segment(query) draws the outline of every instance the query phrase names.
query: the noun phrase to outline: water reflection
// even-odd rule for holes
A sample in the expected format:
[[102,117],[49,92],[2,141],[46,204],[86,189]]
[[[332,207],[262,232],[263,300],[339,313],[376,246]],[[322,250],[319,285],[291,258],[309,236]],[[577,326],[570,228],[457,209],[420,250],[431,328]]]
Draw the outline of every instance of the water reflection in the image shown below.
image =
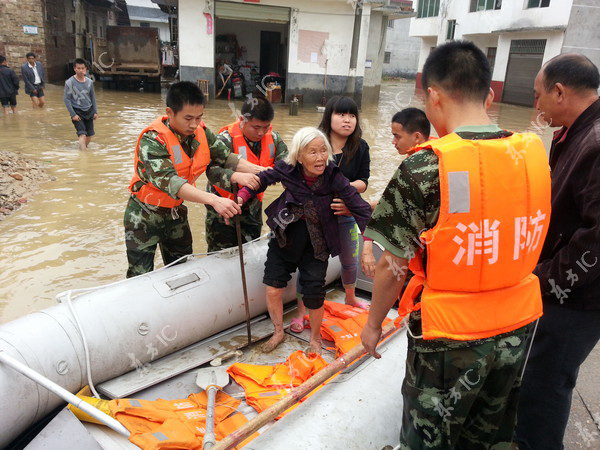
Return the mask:
[[[79,152],[74,130],[62,101],[62,87],[49,86],[47,90],[47,109],[31,111],[24,96],[19,97],[21,114],[14,117],[0,117],[0,127],[4,149],[47,162],[49,172],[56,177],[56,181],[47,183],[28,205],[0,223],[0,245],[3,257],[0,261],[0,323],[54,304],[56,294],[67,289],[95,286],[122,278],[127,270],[122,225],[122,217],[127,197],[127,188],[132,172],[133,149],[139,132],[157,116],[164,112],[164,94],[136,93],[96,90],[100,116],[96,123],[96,134],[88,152]],[[372,167],[367,199],[378,197],[401,160],[391,144],[390,119],[397,110],[410,106],[422,107],[422,101],[414,92],[412,82],[397,82],[383,86],[379,104],[365,108],[362,112],[364,135],[371,148]],[[501,127],[518,131],[535,130],[536,112],[529,108],[495,104],[490,111],[491,116]],[[321,115],[313,107],[305,106],[298,116],[289,116],[285,107],[278,108],[273,125],[289,143],[297,128],[319,124]],[[214,131],[233,120],[232,112],[225,103],[212,102],[206,107],[205,122]],[[189,205],[195,252],[205,252],[204,229],[204,206]],[[269,189],[264,201],[269,202],[281,192],[279,187]],[[547,147],[551,138],[551,130],[545,129],[540,131]],[[202,177],[198,184],[204,186],[206,180]]]

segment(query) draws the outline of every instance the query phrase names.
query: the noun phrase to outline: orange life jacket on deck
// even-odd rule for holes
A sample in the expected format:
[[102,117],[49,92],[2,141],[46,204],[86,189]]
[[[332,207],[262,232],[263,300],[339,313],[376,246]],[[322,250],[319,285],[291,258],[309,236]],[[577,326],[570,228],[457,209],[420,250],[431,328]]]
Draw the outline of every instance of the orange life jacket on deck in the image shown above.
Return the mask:
[[320,356],[308,357],[301,351],[296,351],[289,356],[285,363],[269,366],[236,363],[228,368],[228,372],[234,380],[244,388],[247,403],[258,411],[262,411],[290,393],[293,388],[301,384],[327,365],[324,359]]
[[[187,399],[173,400],[165,400],[159,399],[155,401],[132,399],[123,399],[111,400],[109,404],[112,416],[118,420],[131,432],[130,441],[142,448],[152,450],[181,448],[201,450],[202,446],[202,440],[205,432],[207,399],[207,395],[205,391],[190,395]],[[215,435],[219,441],[242,426],[247,420],[243,414],[235,412],[241,401],[229,396],[222,391],[218,391],[215,401]]]
[[[368,311],[349,305],[328,301],[324,301],[325,312],[321,327],[321,336],[323,339],[333,341],[335,345],[336,357],[343,355],[361,343],[360,336],[368,318]],[[384,326],[391,320],[386,318],[383,324]]]
[[168,208],[173,208],[182,204],[184,200],[174,199],[167,194],[150,183],[146,183],[137,191],[133,191],[134,187],[138,182],[142,181],[138,173],[140,142],[144,134],[149,131],[155,131],[159,133],[156,139],[165,144],[174,167],[178,175],[188,181],[191,185],[195,185],[196,179],[203,173],[210,162],[210,151],[204,129],[206,124],[202,123],[196,128],[194,140],[200,144],[191,159],[181,148],[181,144],[175,134],[164,123],[168,116],[158,118],[142,131],[137,140],[134,157],[134,174],[129,186],[129,191],[142,202],[150,205]]
[[[273,167],[275,162],[275,157],[276,151],[272,133],[272,126],[263,136],[261,140],[261,148],[260,157],[256,156],[253,151],[248,148],[248,144],[242,132],[240,125],[240,120],[237,121],[224,127],[219,130],[219,134],[227,129],[232,139],[233,150],[235,154],[240,154],[243,158],[252,163],[264,167]],[[213,185],[214,189],[223,197],[234,200],[232,193],[225,190],[214,184]],[[264,193],[260,193],[255,196],[261,201],[263,200]]]
[[[539,318],[543,314],[539,280],[532,272],[537,263],[548,228],[550,216],[550,172],[545,150],[539,136],[529,133],[521,134],[517,133],[505,138],[485,140],[465,140],[453,133],[434,141],[423,144],[420,148],[432,148],[439,158],[441,204],[438,222],[433,228],[422,233],[421,240],[425,242],[427,267],[423,267],[423,253],[422,249],[410,262],[409,267],[415,275],[410,282],[401,300],[399,310],[400,319],[416,310],[421,309],[423,339],[446,338],[456,340],[472,340],[490,337],[517,329]],[[414,303],[420,292],[421,303]]]

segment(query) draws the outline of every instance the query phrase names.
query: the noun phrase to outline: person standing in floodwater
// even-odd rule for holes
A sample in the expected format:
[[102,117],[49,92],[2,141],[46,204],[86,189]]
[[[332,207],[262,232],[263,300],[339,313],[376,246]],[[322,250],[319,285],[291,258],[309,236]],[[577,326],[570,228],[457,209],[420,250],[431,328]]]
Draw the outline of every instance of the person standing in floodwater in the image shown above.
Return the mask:
[[42,63],[36,60],[36,56],[32,51],[26,54],[27,62],[22,65],[21,68],[22,77],[25,84],[25,91],[31,98],[33,108],[39,107],[43,107],[45,103],[44,95],[45,81],[45,72]]
[[6,62],[6,58],[2,55],[0,55],[0,99],[5,115],[9,114],[9,108],[12,109],[12,113],[17,113],[17,102],[16,97],[18,93],[19,85],[19,80],[14,70],[9,68]]
[[[127,278],[153,271],[156,248],[160,246],[162,258],[165,265],[176,261],[184,256],[192,254],[192,235],[188,220],[187,207],[183,204],[183,200],[210,205],[227,220],[240,213],[241,209],[235,201],[198,189],[195,185],[197,178],[212,164],[250,173],[256,173],[264,169],[243,159],[229,150],[205,125],[202,119],[204,114],[204,95],[193,82],[177,82],[170,87],[166,100],[166,115],[158,118],[142,131],[136,145],[134,157],[134,173],[129,188],[131,194],[124,215],[125,237],[129,267],[127,273]],[[254,176],[238,182],[256,189],[259,185],[258,177]]]
[[[276,161],[284,159],[288,153],[286,144],[277,132],[272,130],[271,124],[275,113],[272,105],[265,97],[254,98],[250,97],[244,101],[238,120],[222,128],[217,138],[234,153],[249,161],[266,168],[273,167]],[[206,227],[207,252],[212,252],[238,246],[235,224],[226,224],[223,218],[211,207],[207,204]],[[248,242],[260,237],[263,223],[262,214],[262,194],[245,204],[239,219],[241,228],[242,242]],[[232,174],[230,170],[214,165],[207,170],[207,191],[219,196],[233,199],[233,189],[229,177],[234,184],[239,176],[253,176],[249,174],[237,173]]]
[[74,63],[74,69],[75,75],[65,81],[64,98],[64,102],[66,106],[76,130],[79,142],[79,147],[82,151],[87,149],[95,133],[94,128],[94,122],[97,118],[97,107],[93,81],[86,77],[87,65],[85,59],[77,58]]

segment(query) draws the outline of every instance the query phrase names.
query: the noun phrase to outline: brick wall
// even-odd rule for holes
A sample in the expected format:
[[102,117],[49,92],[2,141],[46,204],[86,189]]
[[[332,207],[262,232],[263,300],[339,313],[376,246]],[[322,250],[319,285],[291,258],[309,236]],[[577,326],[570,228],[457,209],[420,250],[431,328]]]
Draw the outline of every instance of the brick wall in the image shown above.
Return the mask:
[[[72,30],[73,0],[2,0],[0,4],[0,54],[7,56],[8,65],[20,75],[20,66],[26,61],[25,54],[32,51],[44,65],[48,82],[59,82],[65,79],[67,62],[75,58],[74,36]],[[37,26],[38,35],[24,34],[23,25]]]
[[[46,59],[45,42],[45,29],[43,19],[44,17],[41,0],[3,0],[0,4],[0,54],[6,56],[8,65],[12,68],[20,75],[20,66],[26,61],[25,54],[29,52],[33,51],[44,64]],[[38,27],[38,35],[26,35],[23,30],[23,25],[30,25]]]

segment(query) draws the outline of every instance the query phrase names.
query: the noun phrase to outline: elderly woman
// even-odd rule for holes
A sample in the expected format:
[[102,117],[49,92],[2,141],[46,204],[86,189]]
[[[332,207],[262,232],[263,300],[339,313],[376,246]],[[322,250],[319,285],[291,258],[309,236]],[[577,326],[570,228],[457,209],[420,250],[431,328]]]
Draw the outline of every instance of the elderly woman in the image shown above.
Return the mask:
[[[257,192],[244,187],[240,192],[238,201],[242,204],[272,184],[282,182],[286,189],[265,211],[268,218],[267,223],[274,233],[269,242],[263,282],[267,287],[267,307],[275,328],[275,333],[263,347],[264,352],[270,352],[284,340],[283,319],[283,291],[294,272],[298,269],[304,304],[309,310],[311,337],[308,352],[321,353],[320,327],[324,313],[325,279],[329,255],[338,256],[340,249],[340,237],[337,218],[330,206],[334,197],[342,199],[354,217],[362,232],[370,217],[371,209],[368,203],[364,201],[333,161],[331,146],[326,136],[317,128],[307,127],[299,130],[293,139],[287,160],[277,162],[272,170],[264,171],[259,174],[261,186]],[[302,308],[298,314],[305,314]]]

